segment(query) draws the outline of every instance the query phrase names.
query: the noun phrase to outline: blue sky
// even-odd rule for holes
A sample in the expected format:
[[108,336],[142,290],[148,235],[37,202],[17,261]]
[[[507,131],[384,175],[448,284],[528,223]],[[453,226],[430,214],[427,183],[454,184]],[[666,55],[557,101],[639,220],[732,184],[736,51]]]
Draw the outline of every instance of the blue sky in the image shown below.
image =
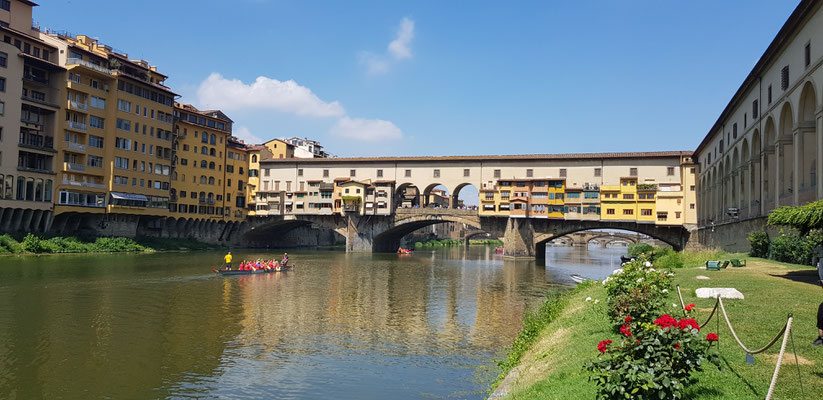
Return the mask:
[[356,1],[330,2],[256,0],[212,1],[145,1],[59,0],[40,1],[33,18],[43,27],[96,37],[134,58],[145,58],[170,77],[167,83],[188,103],[203,107],[224,109],[235,122],[235,131],[241,138],[265,140],[276,137],[304,136],[321,141],[329,152],[342,156],[498,154],[678,150],[694,149],[799,1],[795,0],[712,1],[704,0],[683,2],[650,0],[622,1],[462,2],[425,1],[415,2]]

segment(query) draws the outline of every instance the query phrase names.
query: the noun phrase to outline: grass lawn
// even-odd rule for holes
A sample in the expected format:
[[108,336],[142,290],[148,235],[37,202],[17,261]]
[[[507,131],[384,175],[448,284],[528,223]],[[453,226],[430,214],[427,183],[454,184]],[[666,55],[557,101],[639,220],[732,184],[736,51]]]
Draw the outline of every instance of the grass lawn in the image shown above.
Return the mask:
[[[790,313],[794,314],[793,332],[800,364],[802,395],[793,351],[789,342],[774,395],[774,399],[823,398],[823,347],[812,346],[811,342],[817,337],[816,320],[817,307],[823,299],[823,288],[815,284],[817,274],[814,268],[747,257],[736,257],[748,259],[748,266],[744,268],[730,268],[720,271],[708,271],[694,267],[676,270],[676,283],[680,285],[686,303],[695,303],[698,309],[691,314],[702,324],[708,316],[716,300],[695,298],[694,290],[699,287],[735,287],[745,295],[745,300],[725,300],[726,309],[733,326],[741,340],[751,349],[762,347],[778,333]],[[594,399],[595,388],[582,368],[584,362],[597,356],[596,344],[603,339],[620,340],[612,331],[606,313],[605,290],[599,285],[569,295],[567,308],[541,333],[540,338],[523,356],[515,374],[500,385],[512,399]],[[716,332],[720,337],[720,352],[724,371],[718,371],[711,363],[696,375],[699,382],[691,387],[687,397],[695,399],[765,399],[775,365],[780,342],[765,352],[754,356],[756,362],[752,367],[745,362],[745,352],[736,344],[723,320],[718,326],[713,320],[701,333]],[[671,292],[670,303],[678,303],[675,292]],[[601,300],[599,304],[584,301],[588,297]],[[697,275],[709,276],[710,280],[696,280]]]

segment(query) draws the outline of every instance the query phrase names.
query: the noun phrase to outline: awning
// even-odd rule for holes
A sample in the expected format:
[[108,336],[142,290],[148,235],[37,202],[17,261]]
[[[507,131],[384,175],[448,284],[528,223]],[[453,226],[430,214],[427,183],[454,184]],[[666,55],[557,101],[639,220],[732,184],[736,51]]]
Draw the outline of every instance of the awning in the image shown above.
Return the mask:
[[137,194],[126,193],[116,192],[110,192],[112,198],[117,199],[125,200],[142,201],[148,201],[148,199],[145,195]]

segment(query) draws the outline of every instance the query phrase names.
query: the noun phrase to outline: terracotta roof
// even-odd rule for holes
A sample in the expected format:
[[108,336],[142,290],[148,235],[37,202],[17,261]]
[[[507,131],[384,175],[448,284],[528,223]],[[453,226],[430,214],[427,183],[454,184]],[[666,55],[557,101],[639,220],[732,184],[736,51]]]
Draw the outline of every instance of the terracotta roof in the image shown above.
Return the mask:
[[338,177],[334,179],[334,182],[344,181],[348,181],[352,178],[348,177]]
[[[819,4],[819,0],[802,0],[789,17],[745,79],[703,139],[694,152],[698,153],[707,145],[711,137],[723,127],[723,122],[732,114],[738,103],[745,100],[746,93],[760,83],[760,77],[772,64],[775,60],[783,54],[783,50],[794,37],[794,33],[801,28],[807,17],[816,10]],[[759,105],[763,107],[764,103]]]
[[692,155],[693,151],[663,151],[659,152],[635,152],[613,153],[584,153],[550,154],[512,155],[490,155],[468,156],[420,156],[398,157],[363,157],[341,158],[316,158],[294,159],[280,159],[272,160],[271,163],[286,162],[296,162],[306,164],[314,163],[321,164],[347,163],[358,162],[362,163],[409,162],[457,161],[525,161],[576,160],[626,159],[667,158],[671,158]]
[[377,180],[373,183],[378,184],[392,184],[396,182],[397,181],[391,180]]
[[307,180],[308,183],[321,183],[324,181],[322,180]]

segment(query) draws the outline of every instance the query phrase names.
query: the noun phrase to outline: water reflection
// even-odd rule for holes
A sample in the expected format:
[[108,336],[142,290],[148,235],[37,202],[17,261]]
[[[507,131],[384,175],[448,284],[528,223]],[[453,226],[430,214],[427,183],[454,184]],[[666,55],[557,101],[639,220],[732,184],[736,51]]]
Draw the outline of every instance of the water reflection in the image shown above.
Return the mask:
[[[487,246],[424,252],[409,256],[315,252],[291,253],[298,267],[292,272],[224,278],[207,272],[221,257],[220,253],[74,256],[0,259],[0,398],[200,397],[355,398],[481,398],[496,372],[491,366],[519,330],[524,313],[549,291],[562,289],[570,273],[599,278],[612,269],[621,250],[573,248],[548,248],[546,269],[531,262],[502,260]],[[274,255],[236,252],[236,260]]]

